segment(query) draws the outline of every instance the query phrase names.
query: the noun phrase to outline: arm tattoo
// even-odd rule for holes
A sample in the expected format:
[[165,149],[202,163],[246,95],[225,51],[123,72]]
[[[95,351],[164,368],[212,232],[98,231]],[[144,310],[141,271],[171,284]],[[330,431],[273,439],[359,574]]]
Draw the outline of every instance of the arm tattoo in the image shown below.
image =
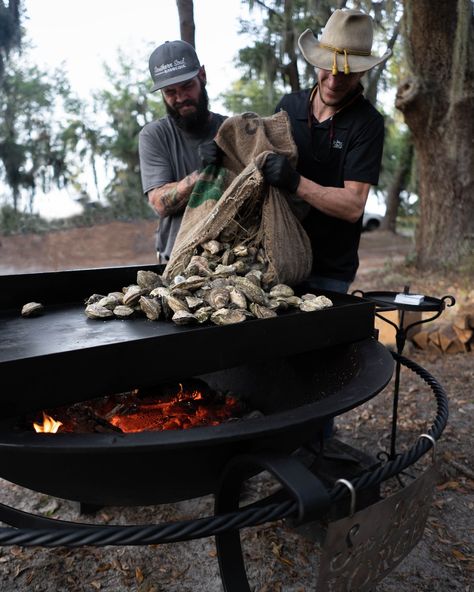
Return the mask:
[[187,203],[198,176],[197,170],[178,182],[169,183],[156,190],[153,199],[155,209],[163,216],[168,216],[173,215],[183,210]]

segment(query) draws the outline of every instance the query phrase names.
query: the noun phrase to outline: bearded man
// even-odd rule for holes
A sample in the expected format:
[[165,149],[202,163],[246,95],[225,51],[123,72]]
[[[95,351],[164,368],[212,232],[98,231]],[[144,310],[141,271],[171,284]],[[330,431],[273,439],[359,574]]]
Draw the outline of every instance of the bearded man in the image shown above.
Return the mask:
[[153,82],[152,93],[161,90],[167,115],[144,126],[139,135],[139,152],[140,168],[143,192],[148,196],[148,201],[161,219],[156,234],[157,262],[167,264],[181,223],[183,213],[198,176],[198,170],[206,164],[205,158],[200,151],[200,147],[211,142],[226,116],[210,112],[206,84],[206,73],[193,47],[184,41],[179,40],[166,42],[155,49],[149,59],[149,68]]
[[347,292],[359,266],[358,251],[364,210],[370,187],[378,183],[384,139],[384,121],[382,115],[364,98],[361,80],[364,73],[384,61],[391,55],[390,51],[379,57],[372,54],[373,28],[372,18],[361,11],[338,9],[329,18],[318,42],[309,28],[297,40],[303,56],[316,70],[317,82],[313,88],[285,95],[274,110],[286,110],[291,121],[293,136],[298,149],[298,160],[295,171],[285,157],[275,154],[269,155],[262,170],[263,175],[270,184],[286,190],[306,207],[307,213],[302,223],[311,241],[313,256],[313,266],[308,288],[312,291],[320,289]]

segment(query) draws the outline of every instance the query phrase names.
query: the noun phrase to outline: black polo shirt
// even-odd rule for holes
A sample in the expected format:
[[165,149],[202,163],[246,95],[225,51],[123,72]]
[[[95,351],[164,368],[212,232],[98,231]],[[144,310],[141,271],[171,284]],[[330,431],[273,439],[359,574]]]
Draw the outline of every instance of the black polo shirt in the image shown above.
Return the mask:
[[[298,159],[297,170],[305,177],[323,186],[332,187],[344,187],[344,181],[357,181],[376,185],[378,181],[384,141],[384,121],[382,116],[362,94],[331,118],[320,123],[314,120],[310,114],[309,99],[314,88],[284,95],[274,111],[284,110],[288,113],[292,127],[293,136],[298,149]],[[362,225],[362,217],[354,224],[325,214],[316,208],[312,207],[303,222],[312,244],[313,256],[313,274],[348,281],[353,281],[359,264],[358,249]]]

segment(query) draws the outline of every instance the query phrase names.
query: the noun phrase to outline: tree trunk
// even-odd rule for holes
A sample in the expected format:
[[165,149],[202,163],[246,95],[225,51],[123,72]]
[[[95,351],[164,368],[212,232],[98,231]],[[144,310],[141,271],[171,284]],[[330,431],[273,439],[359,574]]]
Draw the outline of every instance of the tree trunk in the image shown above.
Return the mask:
[[439,268],[458,266],[465,257],[474,253],[474,152],[472,143],[474,135],[474,31],[471,0],[459,0],[448,2],[444,0],[405,0],[404,26],[407,51],[412,75],[398,89],[396,105],[404,114],[405,120],[411,131],[417,159],[419,180],[420,216],[416,237],[417,265],[426,268]]
[[195,48],[195,28],[193,8],[193,0],[176,0],[178,11],[180,26],[180,30],[181,40],[188,42]]
[[399,160],[399,165],[393,176],[393,178],[387,192],[386,205],[386,212],[380,228],[396,233],[396,222],[400,201],[400,194],[406,186],[408,177],[411,170],[413,158],[413,144],[409,135],[404,140],[404,145]]

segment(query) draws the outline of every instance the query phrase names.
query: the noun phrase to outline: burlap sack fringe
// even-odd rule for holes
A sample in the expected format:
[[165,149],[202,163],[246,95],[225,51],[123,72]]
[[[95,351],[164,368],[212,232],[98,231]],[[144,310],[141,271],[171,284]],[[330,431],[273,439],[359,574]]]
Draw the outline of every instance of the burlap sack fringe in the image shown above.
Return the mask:
[[[284,153],[294,165],[297,154],[286,112],[282,111],[270,117],[263,118],[253,113],[247,113],[227,119],[222,125],[216,138],[216,142],[224,152],[223,164],[226,174],[216,167],[207,167],[203,173],[208,189],[197,183],[195,189],[200,195],[191,195],[171,256],[163,275],[169,279],[183,273],[197,247],[208,240],[217,239],[224,229],[226,235],[233,234],[235,243],[244,242],[262,246],[268,259],[268,266],[264,281],[269,285],[277,283],[297,284],[310,274],[312,263],[311,245],[306,233],[289,206],[285,193],[267,185],[260,170],[270,152]],[[251,231],[251,224],[246,226],[243,213],[248,211],[258,214],[258,226],[255,233]],[[209,177],[212,173],[223,192],[217,202],[215,187],[209,186]]]

